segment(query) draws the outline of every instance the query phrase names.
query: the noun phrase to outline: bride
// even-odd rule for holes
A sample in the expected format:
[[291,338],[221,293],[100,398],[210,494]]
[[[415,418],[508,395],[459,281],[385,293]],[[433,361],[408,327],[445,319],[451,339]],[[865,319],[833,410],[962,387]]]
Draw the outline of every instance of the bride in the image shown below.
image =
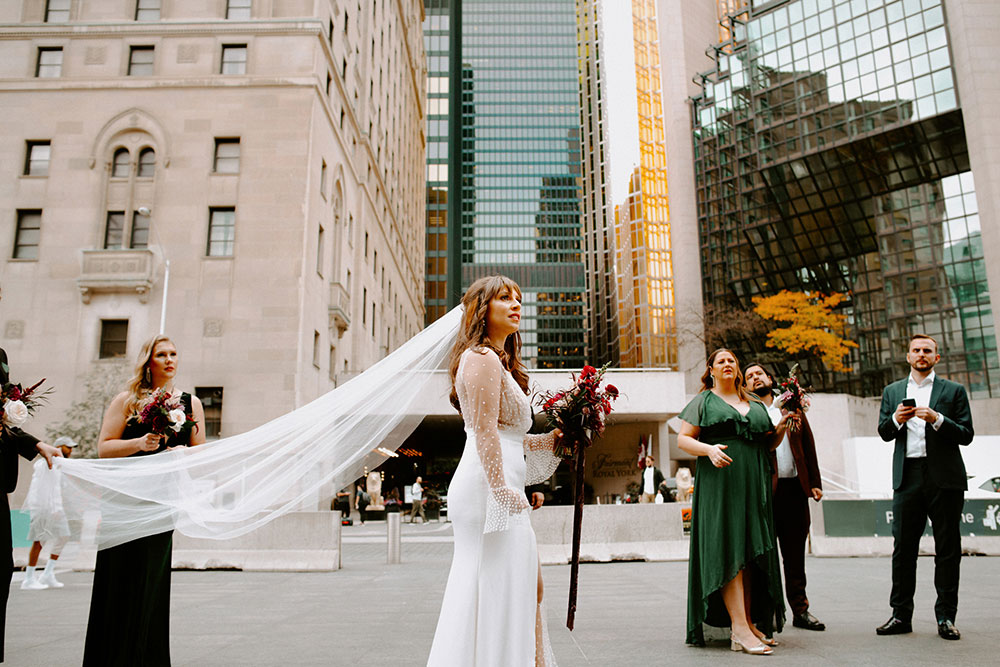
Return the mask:
[[561,433],[557,430],[544,435],[525,435],[532,424],[526,373],[520,358],[521,291],[515,282],[501,275],[476,280],[463,297],[463,318],[450,356],[451,401],[463,416],[467,439],[465,449],[448,491],[449,515],[454,531],[454,557],[427,666],[500,667],[554,666],[541,608],[542,583],[535,536],[529,518],[530,506],[523,491],[526,484],[536,483],[551,476],[560,460],[552,454],[553,445]]

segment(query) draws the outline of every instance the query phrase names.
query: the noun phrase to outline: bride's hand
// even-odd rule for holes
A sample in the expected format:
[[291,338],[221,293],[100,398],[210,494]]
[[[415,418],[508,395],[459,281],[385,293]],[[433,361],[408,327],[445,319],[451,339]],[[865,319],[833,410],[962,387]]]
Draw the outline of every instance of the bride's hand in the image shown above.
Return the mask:
[[553,437],[553,447],[555,448],[561,445],[564,435],[560,428],[556,428],[552,431]]

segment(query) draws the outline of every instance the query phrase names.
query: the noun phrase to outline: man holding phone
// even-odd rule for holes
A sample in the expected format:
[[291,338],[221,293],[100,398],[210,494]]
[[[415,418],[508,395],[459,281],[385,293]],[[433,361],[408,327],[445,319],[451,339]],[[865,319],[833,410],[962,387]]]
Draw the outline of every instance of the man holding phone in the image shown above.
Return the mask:
[[914,334],[909,343],[907,362],[912,368],[908,378],[890,384],[883,391],[878,428],[879,435],[886,441],[895,441],[893,464],[893,523],[892,588],[889,601],[894,615],[875,630],[879,636],[911,633],[919,540],[930,518],[935,547],[935,585],[937,592],[935,610],[939,636],[951,640],[961,639],[955,624],[957,609],[961,554],[960,521],[967,484],[966,473],[959,446],[970,444],[974,434],[970,407],[965,389],[959,384],[936,376],[933,368],[940,359],[936,341],[927,334]]

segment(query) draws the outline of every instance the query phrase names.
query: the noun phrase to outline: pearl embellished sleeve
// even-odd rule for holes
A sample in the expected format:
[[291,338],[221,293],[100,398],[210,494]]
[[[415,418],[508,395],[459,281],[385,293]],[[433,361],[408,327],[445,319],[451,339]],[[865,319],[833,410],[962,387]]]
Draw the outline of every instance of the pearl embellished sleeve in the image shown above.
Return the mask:
[[456,378],[462,412],[466,425],[475,434],[477,450],[489,489],[487,500],[487,513],[484,533],[506,530],[512,516],[526,513],[530,508],[523,490],[509,487],[505,478],[501,445],[498,427],[501,399],[501,393],[504,370],[496,353],[491,351],[481,352],[470,350],[465,353]]
[[526,485],[538,484],[545,481],[552,476],[562,460],[552,452],[555,443],[554,432],[549,432],[544,434],[527,434],[524,439],[524,450],[526,461]]

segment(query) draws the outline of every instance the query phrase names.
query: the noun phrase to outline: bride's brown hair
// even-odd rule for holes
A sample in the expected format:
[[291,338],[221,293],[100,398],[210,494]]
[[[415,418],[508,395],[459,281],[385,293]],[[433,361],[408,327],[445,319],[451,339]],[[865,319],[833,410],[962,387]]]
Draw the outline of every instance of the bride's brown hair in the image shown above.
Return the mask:
[[528,376],[520,357],[521,343],[519,332],[514,332],[507,337],[502,350],[497,349],[487,336],[487,322],[489,305],[492,300],[506,291],[520,299],[522,293],[516,282],[505,276],[498,275],[479,278],[467,290],[462,298],[463,312],[462,322],[450,355],[449,371],[451,384],[450,401],[457,410],[461,411],[455,387],[455,381],[461,356],[468,349],[489,349],[497,353],[503,366],[509,371],[524,393],[528,395]]

